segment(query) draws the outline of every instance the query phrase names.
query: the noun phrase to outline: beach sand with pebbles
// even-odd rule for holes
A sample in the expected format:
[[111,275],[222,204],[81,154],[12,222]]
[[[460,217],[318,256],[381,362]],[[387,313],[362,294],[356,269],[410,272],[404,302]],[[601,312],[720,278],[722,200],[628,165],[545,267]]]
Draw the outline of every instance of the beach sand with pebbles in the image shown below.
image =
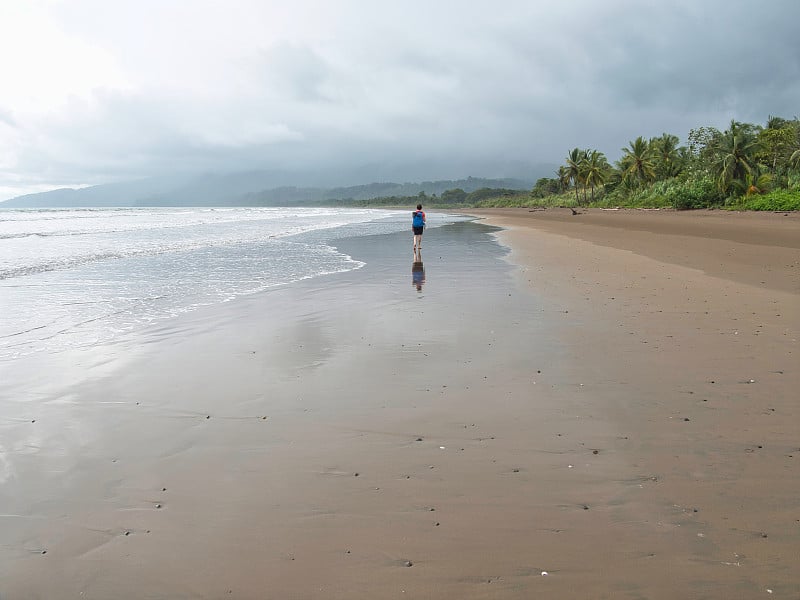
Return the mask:
[[351,273],[304,281],[181,316],[108,346],[0,364],[0,395],[6,399],[0,427],[0,598],[726,598],[797,598],[800,594],[800,426],[798,348],[800,321],[800,220],[799,215],[623,211],[515,210],[475,211],[481,221],[427,230],[423,243],[424,284],[412,270],[411,233],[341,240],[340,249],[368,265]]

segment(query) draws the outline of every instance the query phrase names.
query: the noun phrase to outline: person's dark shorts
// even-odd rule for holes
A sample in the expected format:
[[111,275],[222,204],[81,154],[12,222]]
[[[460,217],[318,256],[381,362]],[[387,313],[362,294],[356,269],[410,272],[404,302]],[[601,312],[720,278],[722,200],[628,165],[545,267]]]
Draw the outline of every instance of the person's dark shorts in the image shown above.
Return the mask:
[[415,235],[422,235],[423,233],[424,227],[412,227],[414,236]]

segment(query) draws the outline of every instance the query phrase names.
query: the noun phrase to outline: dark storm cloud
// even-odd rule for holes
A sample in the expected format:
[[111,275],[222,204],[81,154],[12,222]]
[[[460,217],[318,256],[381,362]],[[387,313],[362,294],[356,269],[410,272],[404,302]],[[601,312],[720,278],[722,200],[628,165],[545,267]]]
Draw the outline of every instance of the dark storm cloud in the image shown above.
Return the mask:
[[627,28],[618,26],[612,29],[616,40],[599,30],[593,43],[599,48],[604,48],[607,59],[598,64],[594,86],[608,86],[621,106],[657,109],[666,106],[701,114],[728,113],[742,119],[753,118],[763,122],[770,111],[789,117],[797,112],[800,101],[800,40],[795,32],[798,9],[795,2],[765,2],[757,8],[742,9],[727,3],[700,3],[674,7],[662,6],[649,13],[630,20]]

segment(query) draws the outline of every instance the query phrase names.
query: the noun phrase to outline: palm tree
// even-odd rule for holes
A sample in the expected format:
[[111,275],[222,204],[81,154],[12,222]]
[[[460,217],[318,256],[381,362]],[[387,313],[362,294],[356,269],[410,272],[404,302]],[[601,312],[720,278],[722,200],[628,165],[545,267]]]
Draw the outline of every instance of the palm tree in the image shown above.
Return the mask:
[[766,127],[768,129],[781,129],[791,122],[783,118],[771,115],[769,114]]
[[629,143],[629,148],[622,148],[623,155],[619,162],[623,174],[623,178],[631,182],[643,183],[655,180],[655,168],[652,157],[653,153],[649,143],[640,136],[635,140]]
[[582,151],[577,147],[570,151],[567,157],[567,161],[565,166],[568,173],[569,180],[575,185],[576,204],[580,204],[578,193],[578,183],[581,181],[582,173],[581,161],[582,157]]
[[794,151],[789,160],[789,164],[794,168],[800,168],[800,150],[795,150],[797,151]]
[[602,185],[605,181],[605,176],[608,166],[606,157],[600,152],[593,150],[586,156],[584,180],[591,188],[591,194],[593,204],[594,202],[594,192],[595,186]]
[[680,171],[680,156],[678,150],[679,138],[673,134],[663,133],[661,137],[652,139],[649,144],[652,149],[657,174],[660,179],[665,179],[676,176]]
[[736,180],[732,182],[731,187],[737,191],[739,195],[752,196],[766,193],[770,191],[773,178],[772,174],[762,170],[761,166],[755,166],[751,172],[746,172],[742,181]]
[[581,151],[580,170],[580,180],[582,185],[583,191],[583,199],[585,204],[587,201],[587,189],[588,183],[587,178],[588,170],[588,166],[590,151],[589,149],[585,149]]
[[556,172],[562,193],[568,189],[570,183],[571,177],[569,170],[566,166],[560,166]]
[[753,171],[755,164],[754,155],[758,148],[758,141],[757,136],[732,119],[729,130],[725,131],[719,141],[717,157],[712,165],[712,169],[717,178],[718,187],[723,193],[727,192],[734,181],[744,184],[746,175]]
[[773,178],[772,174],[758,171],[756,172],[747,174],[745,177],[746,189],[745,194],[749,196],[752,195],[761,194],[769,192]]

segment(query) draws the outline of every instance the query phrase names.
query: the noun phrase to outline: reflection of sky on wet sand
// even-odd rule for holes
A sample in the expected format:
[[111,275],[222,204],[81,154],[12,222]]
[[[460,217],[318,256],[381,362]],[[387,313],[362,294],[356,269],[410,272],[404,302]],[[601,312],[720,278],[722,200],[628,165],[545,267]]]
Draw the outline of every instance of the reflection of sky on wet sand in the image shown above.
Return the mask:
[[[422,284],[429,292],[435,289],[437,297],[443,295],[448,296],[458,290],[469,293],[494,283],[494,279],[503,280],[511,266],[499,260],[507,255],[508,249],[498,244],[492,234],[499,229],[475,221],[466,220],[430,228],[425,233],[425,257],[420,251],[412,255],[412,289],[418,286],[417,278],[423,276]],[[400,276],[402,285],[407,289],[409,268],[407,262],[410,231],[380,236],[366,236],[337,240],[336,249],[366,264],[359,276],[368,278],[374,275],[389,284]],[[434,283],[431,283],[431,269],[435,272]],[[416,264],[422,267],[422,273],[418,273]],[[472,273],[481,273],[481,277],[472,277]]]
[[[506,280],[511,267],[499,260],[506,252],[490,237],[490,227],[466,222],[430,229],[425,259],[412,261],[412,282],[419,289],[408,293],[407,232],[379,234],[336,240],[338,249],[365,263],[364,269],[312,279],[156,323],[141,334],[122,335],[115,343],[0,361],[0,502],[4,518],[0,519],[0,581],[10,574],[22,581],[33,551],[47,550],[47,558],[72,561],[71,547],[92,545],[97,531],[144,530],[149,527],[154,503],[162,504],[162,487],[195,486],[195,474],[209,468],[223,470],[235,461],[238,469],[262,469],[262,452],[282,452],[274,464],[291,466],[295,450],[283,435],[264,436],[263,424],[312,411],[319,415],[359,409],[368,393],[350,394],[355,376],[366,374],[354,356],[370,356],[371,366],[385,364],[373,357],[393,356],[420,343],[446,354],[475,330],[463,324],[468,315],[480,314],[490,307],[485,289]],[[196,511],[172,511],[173,533],[183,523],[194,524]],[[421,288],[432,268],[436,275],[423,294]],[[359,385],[383,385],[365,376]],[[386,377],[397,368],[390,362],[385,362]]]
[[22,360],[0,360],[0,483],[12,483],[17,487],[0,489],[0,499],[8,509],[18,496],[14,491],[26,484],[25,476],[33,469],[55,477],[67,467],[69,449],[77,445],[86,445],[90,437],[87,424],[75,415],[80,408],[78,395],[69,390],[86,377],[100,378],[107,373],[114,353],[110,346],[103,349],[44,354]]
[[[77,390],[87,381],[100,381],[121,369],[151,343],[167,343],[174,335],[195,329],[195,317],[185,315],[181,318],[156,324],[142,334],[121,338],[112,344],[99,344],[95,347],[43,353],[17,360],[0,361],[0,483],[16,482],[13,489],[0,490],[0,496],[25,498],[26,481],[48,480],[70,470],[83,450],[88,452],[97,437],[94,427],[107,426],[107,412],[100,408],[122,402],[131,410],[142,411],[134,389],[129,397],[116,396],[91,400]],[[436,296],[444,299],[466,287],[470,291],[477,282],[463,275],[465,270],[481,269],[483,286],[494,277],[502,278],[504,269],[499,269],[497,259],[507,252],[487,234],[493,228],[466,221],[429,229],[426,268],[420,252],[412,263],[412,283],[415,298],[429,282],[430,262],[434,262],[436,273]],[[311,286],[345,285],[350,276],[356,282],[372,276],[383,285],[401,276],[404,289],[408,285],[407,234],[398,232],[336,240],[339,249],[366,263],[365,271],[348,275],[334,275],[307,283]],[[303,367],[317,367],[328,360],[333,342],[321,319],[328,307],[321,306],[301,319],[285,326],[294,339],[301,340],[302,352],[277,351],[271,359],[275,368],[284,373],[290,373],[298,354],[304,360]],[[364,288],[346,286],[354,293]]]

